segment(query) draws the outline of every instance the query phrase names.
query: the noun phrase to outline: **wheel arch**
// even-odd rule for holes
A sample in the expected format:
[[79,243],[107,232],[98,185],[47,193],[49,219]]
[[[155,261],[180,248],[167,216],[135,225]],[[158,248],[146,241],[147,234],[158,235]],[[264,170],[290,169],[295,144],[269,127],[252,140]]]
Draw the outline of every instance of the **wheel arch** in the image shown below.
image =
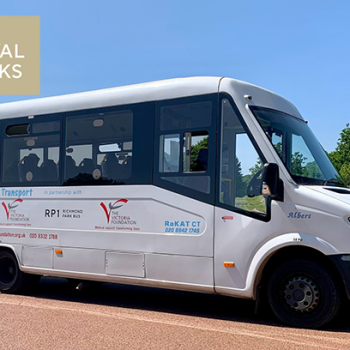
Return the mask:
[[320,262],[330,270],[336,277],[337,281],[340,281],[339,287],[345,291],[345,284],[338,269],[329,256],[339,254],[339,250],[331,244],[318,236],[306,233],[285,233],[274,237],[265,242],[255,253],[251,261],[247,277],[247,288],[250,292],[251,297],[255,299],[259,297],[259,291],[268,278],[271,271],[276,264],[280,264],[289,260],[299,258],[305,258]]
[[0,251],[7,251],[12,253],[16,259],[17,261],[17,265],[18,263],[19,268],[21,268],[21,265],[19,257],[17,252],[15,248],[11,245],[2,245],[4,244],[0,245]]
[[342,278],[341,274],[336,266],[330,258],[318,249],[312,247],[301,245],[288,245],[277,250],[270,254],[262,263],[259,267],[254,283],[254,292],[255,296],[258,296],[260,290],[265,291],[269,280],[276,266],[278,266],[288,261],[295,259],[301,259],[303,258],[317,262],[321,264],[332,273],[340,289],[342,297],[346,297],[346,291],[345,284]]

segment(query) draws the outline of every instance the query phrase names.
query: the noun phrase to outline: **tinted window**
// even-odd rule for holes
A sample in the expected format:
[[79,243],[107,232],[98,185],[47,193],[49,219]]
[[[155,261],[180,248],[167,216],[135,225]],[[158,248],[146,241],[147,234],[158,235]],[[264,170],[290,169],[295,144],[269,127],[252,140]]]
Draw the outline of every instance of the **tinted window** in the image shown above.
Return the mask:
[[65,149],[64,185],[118,185],[130,183],[150,183],[152,178],[153,132],[153,104],[149,103],[125,107],[107,108],[89,111],[68,116],[66,120]]
[[[20,186],[47,184],[59,184],[59,173],[60,137],[61,122],[59,116],[39,116],[32,118],[19,118],[12,120],[7,120],[3,122],[5,131],[3,135],[2,162],[2,171],[1,175],[2,181],[5,186],[11,185]],[[53,125],[50,127],[46,126]]]
[[200,200],[210,202],[214,202],[214,196],[215,156],[216,149],[215,145],[216,139],[215,129],[216,125],[216,99],[217,95],[209,95],[189,98],[161,101],[157,103],[156,114],[156,130],[155,145],[156,149],[155,180],[155,184],[162,187]]
[[211,126],[212,114],[212,101],[204,101],[202,102],[194,102],[178,104],[168,105],[160,108],[160,130],[164,131],[168,130],[185,129],[189,129],[207,127]]
[[7,126],[6,130],[6,134],[9,136],[21,135],[25,135],[29,134],[29,124],[24,124],[20,125],[11,125]]

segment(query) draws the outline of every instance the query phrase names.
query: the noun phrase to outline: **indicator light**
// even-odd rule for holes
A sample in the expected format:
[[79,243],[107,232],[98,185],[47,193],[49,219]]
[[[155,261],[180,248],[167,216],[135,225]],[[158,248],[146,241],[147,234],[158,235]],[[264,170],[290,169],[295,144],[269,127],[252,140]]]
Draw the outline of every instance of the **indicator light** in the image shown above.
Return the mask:
[[229,267],[233,268],[235,266],[234,262],[225,262],[223,263],[224,267]]

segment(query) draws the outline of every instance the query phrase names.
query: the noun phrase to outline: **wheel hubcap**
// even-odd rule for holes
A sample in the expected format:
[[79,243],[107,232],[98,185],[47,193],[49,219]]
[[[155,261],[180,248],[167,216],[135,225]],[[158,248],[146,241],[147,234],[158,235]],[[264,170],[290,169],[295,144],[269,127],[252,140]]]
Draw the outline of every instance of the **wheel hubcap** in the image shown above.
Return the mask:
[[285,299],[288,305],[293,309],[299,312],[310,312],[318,305],[319,301],[319,289],[315,282],[312,279],[300,276],[292,278],[288,281],[285,287],[284,293]]

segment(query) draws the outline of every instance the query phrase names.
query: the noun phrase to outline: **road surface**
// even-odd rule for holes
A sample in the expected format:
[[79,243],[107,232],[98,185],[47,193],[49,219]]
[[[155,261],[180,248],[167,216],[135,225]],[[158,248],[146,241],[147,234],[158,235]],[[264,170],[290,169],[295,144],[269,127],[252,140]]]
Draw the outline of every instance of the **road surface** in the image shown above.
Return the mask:
[[112,284],[90,286],[77,290],[64,279],[54,278],[42,278],[37,290],[31,294],[23,295],[14,295],[0,294],[1,317],[0,322],[0,349],[62,350],[79,349],[190,349],[250,349],[277,349],[350,349],[350,322],[346,315],[350,313],[348,306],[336,323],[322,330],[295,329],[281,326],[271,314],[255,315],[254,310],[255,305],[253,301],[236,299],[226,297]]

